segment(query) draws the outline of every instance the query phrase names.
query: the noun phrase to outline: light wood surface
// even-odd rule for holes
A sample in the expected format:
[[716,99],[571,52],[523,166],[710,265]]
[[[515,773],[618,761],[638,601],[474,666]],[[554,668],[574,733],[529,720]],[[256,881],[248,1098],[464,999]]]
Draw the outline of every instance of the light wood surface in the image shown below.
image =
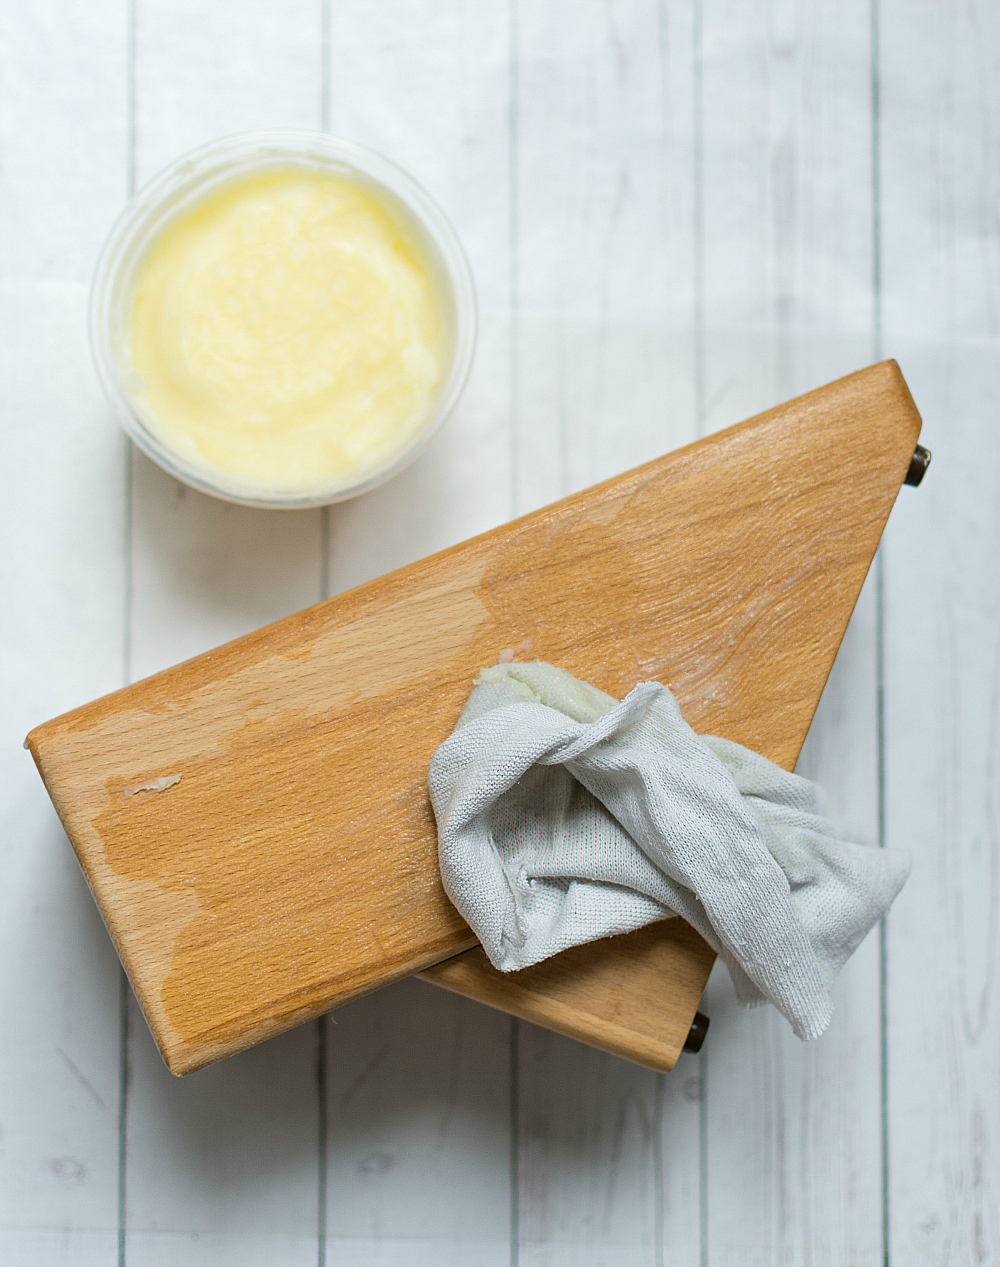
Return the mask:
[[[919,432],[919,418],[895,363],[886,362],[179,666],[38,727],[27,740],[170,1070],[184,1074],[467,947],[474,940],[441,889],[425,780],[429,757],[454,724],[477,669],[511,646],[562,666],[617,696],[650,677],[670,684],[695,729],[735,739],[788,766],[794,763]],[[688,977],[695,1005],[711,963],[701,954],[702,977]]]
[[497,972],[480,946],[418,973],[419,978],[641,1065],[666,1072],[674,1067],[687,1038],[716,954],[686,922],[675,918],[623,936],[576,946],[528,969],[508,974]]

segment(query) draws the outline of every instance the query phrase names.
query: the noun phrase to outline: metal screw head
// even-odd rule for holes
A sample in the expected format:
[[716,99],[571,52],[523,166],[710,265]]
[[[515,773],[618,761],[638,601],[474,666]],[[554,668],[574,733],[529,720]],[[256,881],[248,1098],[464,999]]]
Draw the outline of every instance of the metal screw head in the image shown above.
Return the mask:
[[698,1011],[695,1016],[683,1048],[684,1052],[696,1053],[700,1050],[705,1040],[710,1022],[708,1017]]
[[926,472],[931,460],[931,452],[920,445],[916,445],[904,482],[905,484],[916,487],[920,484]]

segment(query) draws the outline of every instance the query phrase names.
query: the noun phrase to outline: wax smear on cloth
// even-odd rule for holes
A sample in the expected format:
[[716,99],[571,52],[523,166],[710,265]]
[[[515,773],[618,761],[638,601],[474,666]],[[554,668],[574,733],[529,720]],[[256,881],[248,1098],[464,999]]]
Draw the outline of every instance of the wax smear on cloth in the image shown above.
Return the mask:
[[908,855],[854,842],[823,816],[821,789],[727,739],[695,735],[667,687],[651,681],[638,685],[621,702],[549,664],[507,663],[481,671],[455,730],[431,759],[429,788],[438,825],[440,867],[445,889],[499,971],[518,970],[574,946],[679,914],[694,926],[727,963],[740,1003],[749,1007],[770,999],[804,1040],[822,1034],[832,1016],[830,990],[838,971],[898,894],[909,872]]

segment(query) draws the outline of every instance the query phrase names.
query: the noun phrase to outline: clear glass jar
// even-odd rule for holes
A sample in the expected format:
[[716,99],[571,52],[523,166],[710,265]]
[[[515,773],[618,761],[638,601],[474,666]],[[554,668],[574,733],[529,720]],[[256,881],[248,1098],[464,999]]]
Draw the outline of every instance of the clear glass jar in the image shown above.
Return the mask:
[[[471,369],[477,330],[476,300],[470,269],[459,240],[441,209],[409,175],[385,158],[358,145],[320,133],[278,130],[238,135],[218,140],[182,156],[148,183],[129,203],[111,230],[97,264],[90,298],[90,338],[99,378],[121,424],[138,446],[165,470],[190,486],[227,500],[260,507],[301,508],[323,505],[353,497],[386,481],[412,462],[455,408]],[[291,166],[332,174],[370,190],[393,215],[412,230],[437,277],[445,315],[447,355],[441,380],[413,441],[386,464],[351,484],[292,491],[271,489],[187,460],[144,423],[135,403],[144,389],[131,360],[129,329],[133,277],[146,251],[164,228],[220,186],[260,171]]]

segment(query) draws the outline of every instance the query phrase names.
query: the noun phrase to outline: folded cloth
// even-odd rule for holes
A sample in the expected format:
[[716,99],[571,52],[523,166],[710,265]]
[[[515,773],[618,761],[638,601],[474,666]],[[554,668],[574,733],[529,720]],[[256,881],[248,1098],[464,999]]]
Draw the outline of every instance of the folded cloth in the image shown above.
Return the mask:
[[548,663],[503,663],[481,672],[453,734],[435,751],[428,784],[438,825],[440,870],[447,894],[478,937],[494,967],[507,972],[530,966],[566,948],[677,915],[691,923],[727,963],[740,1003],[749,1007],[770,999],[803,1040],[821,1035],[831,1017],[830,989],[840,968],[895,898],[910,871],[907,855],[852,841],[822,815],[821,789],[732,741],[695,735],[667,687],[657,682],[640,683],[621,702]]

